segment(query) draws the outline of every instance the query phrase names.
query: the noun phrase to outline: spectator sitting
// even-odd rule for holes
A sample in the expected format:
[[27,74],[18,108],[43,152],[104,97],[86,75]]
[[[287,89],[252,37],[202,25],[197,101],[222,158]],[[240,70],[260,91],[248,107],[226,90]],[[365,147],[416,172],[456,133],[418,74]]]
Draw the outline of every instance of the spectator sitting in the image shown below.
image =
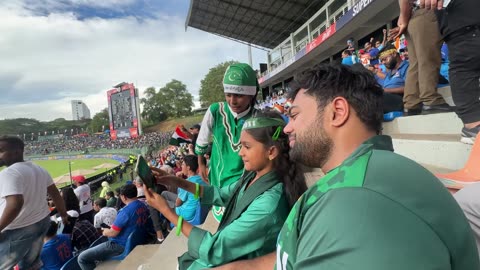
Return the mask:
[[147,236],[148,226],[149,217],[149,212],[145,204],[141,202],[137,199],[137,188],[133,185],[124,185],[120,190],[120,198],[126,205],[118,214],[110,229],[103,229],[103,235],[108,237],[108,241],[86,250],[79,255],[78,260],[80,267],[84,270],[93,270],[96,266],[96,261],[103,261],[115,256],[120,255],[124,250],[127,239],[133,231],[139,231]]
[[103,181],[101,185],[102,185],[102,189],[100,195],[98,195],[102,198],[105,198],[105,196],[108,191],[112,191],[112,190],[108,182],[107,181]]
[[384,113],[394,111],[403,111],[403,95],[405,86],[405,82],[409,65],[408,61],[403,61],[400,56],[396,49],[393,45],[387,45],[381,52],[379,57],[381,61],[385,66],[387,70],[384,80],[383,88],[385,93],[384,102]]
[[355,54],[354,56],[351,51],[347,50],[344,50],[342,53],[342,64],[351,66],[352,65],[358,62],[358,61]]
[[42,270],[57,270],[61,268],[66,261],[73,257],[72,246],[71,240],[69,235],[63,234],[57,235],[58,226],[55,221],[50,221],[50,226],[46,233],[43,246],[40,257],[43,264]]
[[74,211],[69,211],[68,213],[71,217],[76,219],[76,221],[73,228],[71,237],[72,241],[72,245],[77,253],[78,253],[88,248],[95,240],[99,238],[99,234],[95,228],[92,223],[87,220],[83,220],[77,219],[80,215]]
[[108,191],[105,196],[105,198],[107,201],[107,207],[117,208],[116,207],[117,199],[114,195],[114,192],[112,191]]
[[[166,200],[170,208],[175,209],[176,214],[183,217],[186,221],[191,220],[194,218],[197,207],[200,207],[199,200],[194,198],[194,194],[180,188],[178,188],[178,195],[171,192],[167,191],[162,192],[161,194]],[[187,155],[184,159],[181,165],[182,170],[183,174],[187,176],[186,180],[193,183],[197,183],[201,185],[206,185],[206,183],[202,180],[201,176],[197,174],[198,166],[198,160],[197,156],[193,155]],[[157,230],[157,236],[159,240],[163,238],[163,235],[159,235]]]
[[145,198],[145,193],[143,187],[143,183],[142,179],[138,176],[135,178],[134,185],[136,186],[137,190],[137,198],[141,200],[144,200]]
[[121,199],[120,198],[120,188],[118,188],[115,190],[116,200],[116,205],[115,207],[117,211],[118,211],[124,207],[125,205]]
[[97,213],[94,217],[94,226],[101,234],[101,228],[110,227],[113,223],[117,215],[117,211],[113,208],[107,206],[107,202],[106,199],[102,198],[98,198],[98,199],[94,201],[94,210],[98,212]]

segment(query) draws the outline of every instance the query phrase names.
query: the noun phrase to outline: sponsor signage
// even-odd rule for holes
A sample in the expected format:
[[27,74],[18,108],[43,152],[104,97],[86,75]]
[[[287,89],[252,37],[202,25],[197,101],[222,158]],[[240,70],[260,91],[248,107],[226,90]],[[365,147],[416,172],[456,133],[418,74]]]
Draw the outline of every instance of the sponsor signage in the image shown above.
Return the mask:
[[361,0],[354,4],[352,8],[347,11],[343,16],[338,19],[336,23],[337,25],[337,29],[341,28],[350,21],[357,15],[373,2],[375,2],[375,0]]

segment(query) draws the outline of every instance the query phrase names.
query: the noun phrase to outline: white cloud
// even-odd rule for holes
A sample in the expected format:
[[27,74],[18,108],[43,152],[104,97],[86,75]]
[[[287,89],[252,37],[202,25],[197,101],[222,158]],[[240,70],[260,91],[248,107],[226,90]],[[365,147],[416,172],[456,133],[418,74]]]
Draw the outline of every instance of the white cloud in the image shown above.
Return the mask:
[[[197,95],[201,80],[212,66],[224,61],[235,60],[247,62],[247,46],[190,28],[184,32],[184,18],[159,15],[157,19],[147,19],[140,21],[131,17],[112,19],[92,18],[80,21],[71,13],[53,13],[47,16],[34,16],[15,2],[11,4],[0,6],[0,16],[2,20],[0,27],[0,54],[3,58],[0,62],[0,118],[32,117],[41,120],[49,120],[61,117],[71,119],[70,99],[81,99],[91,108],[92,115],[107,106],[105,91],[121,81],[132,82],[142,90],[149,86],[161,87],[174,78],[184,82],[192,94]],[[254,49],[254,68],[258,68],[258,60],[265,61],[266,56],[265,52]],[[98,2],[86,0],[70,0],[74,2]],[[109,4],[118,1],[110,0],[102,3]]]

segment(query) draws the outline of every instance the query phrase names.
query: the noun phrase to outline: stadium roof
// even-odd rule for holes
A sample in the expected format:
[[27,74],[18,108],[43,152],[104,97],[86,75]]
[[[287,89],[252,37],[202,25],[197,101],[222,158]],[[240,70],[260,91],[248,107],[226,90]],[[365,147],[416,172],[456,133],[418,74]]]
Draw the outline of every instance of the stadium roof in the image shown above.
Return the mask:
[[327,1],[325,0],[191,0],[189,12],[186,21],[186,27],[191,27],[246,43],[272,49],[288,38],[290,34],[294,32],[299,28],[319,10]]

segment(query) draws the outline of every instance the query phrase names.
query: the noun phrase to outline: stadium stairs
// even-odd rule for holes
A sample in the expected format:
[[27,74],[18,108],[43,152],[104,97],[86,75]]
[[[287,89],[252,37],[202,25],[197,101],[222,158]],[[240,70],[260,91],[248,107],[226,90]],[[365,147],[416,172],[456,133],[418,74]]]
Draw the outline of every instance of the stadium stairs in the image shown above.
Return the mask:
[[[416,161],[435,174],[451,172],[463,168],[473,146],[460,143],[460,133],[462,126],[460,119],[453,113],[446,113],[395,118],[395,121],[384,123],[383,133],[392,136],[395,151],[400,154]],[[187,239],[183,236],[178,237],[171,233],[162,245],[145,245],[136,247],[128,257],[113,268],[107,265],[100,265],[97,269],[105,270],[114,269],[124,270],[141,269],[159,269],[174,270],[177,266],[177,258],[187,250]],[[306,172],[307,183],[310,185],[320,178],[322,173],[319,169],[313,169]],[[205,223],[201,227],[212,232],[216,231],[218,224],[210,214]],[[453,105],[449,86],[438,90],[449,104]]]

